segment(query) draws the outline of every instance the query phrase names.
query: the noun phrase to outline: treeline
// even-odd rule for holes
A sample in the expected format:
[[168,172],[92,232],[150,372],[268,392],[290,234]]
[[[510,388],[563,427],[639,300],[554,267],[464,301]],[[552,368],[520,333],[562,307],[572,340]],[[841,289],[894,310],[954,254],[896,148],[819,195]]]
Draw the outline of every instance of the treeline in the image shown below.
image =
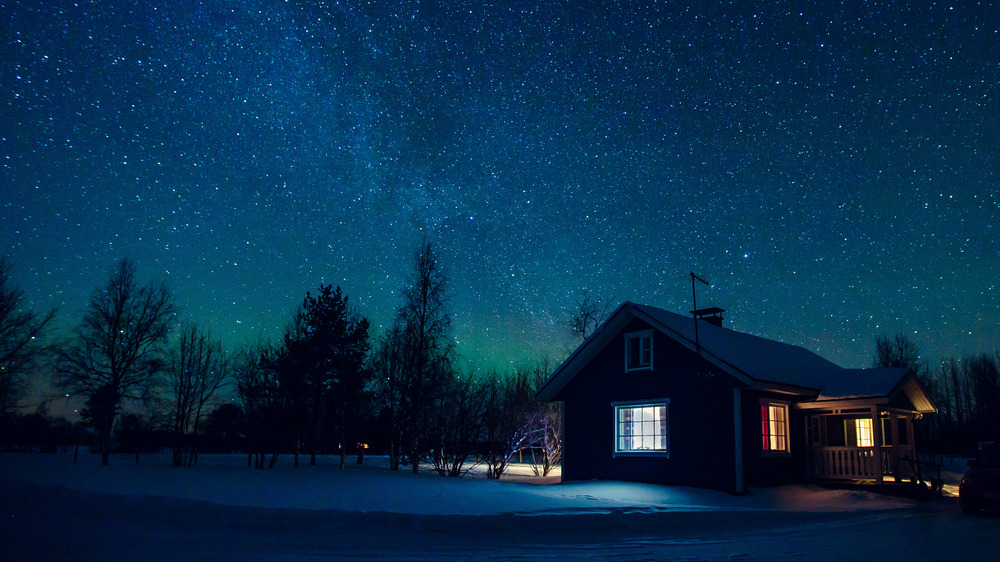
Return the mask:
[[901,367],[913,369],[934,402],[939,412],[923,418],[917,426],[921,434],[919,442],[925,452],[972,456],[976,454],[981,443],[1000,441],[1000,351],[947,359],[936,367],[931,367],[921,359],[918,346],[904,334],[899,333],[894,336],[877,336],[873,366]]
[[[528,456],[540,474],[547,474],[562,456],[558,407],[537,402],[533,396],[549,370],[545,363],[511,373],[483,372],[459,368],[447,295],[447,280],[429,243],[421,244],[409,279],[403,284],[402,300],[390,328],[372,335],[369,321],[353,308],[341,288],[321,284],[316,293],[308,292],[277,342],[259,341],[232,352],[195,323],[180,321],[176,300],[165,284],[139,283],[133,262],[121,260],[105,285],[95,290],[73,335],[48,348],[38,343],[49,327],[53,313],[43,316],[21,312],[0,317],[3,349],[12,357],[0,365],[0,446],[30,449],[86,444],[101,452],[104,465],[112,450],[144,451],[170,448],[175,466],[193,466],[200,451],[244,451],[252,468],[273,467],[280,455],[308,456],[313,465],[320,454],[339,454],[342,468],[349,454],[387,453],[392,470],[408,464],[415,473],[421,463],[430,463],[441,475],[462,476],[475,462],[485,463],[489,478],[499,478],[513,458]],[[46,366],[58,375],[57,386],[68,395],[85,397],[80,425],[39,415],[15,415],[29,376]],[[3,260],[0,280],[11,311],[20,311],[22,293],[8,282],[9,263]]]
[[935,451],[971,456],[977,453],[981,443],[1000,441],[1000,351],[992,354],[984,353],[965,357],[959,360],[950,359],[925,375],[924,382],[935,401],[939,411],[928,421],[931,429],[931,443]]

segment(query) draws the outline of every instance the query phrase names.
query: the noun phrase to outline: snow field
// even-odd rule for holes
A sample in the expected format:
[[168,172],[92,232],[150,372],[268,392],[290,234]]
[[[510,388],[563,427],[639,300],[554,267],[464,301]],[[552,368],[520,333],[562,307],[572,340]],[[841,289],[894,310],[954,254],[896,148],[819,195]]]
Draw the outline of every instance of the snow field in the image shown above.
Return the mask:
[[574,482],[556,485],[559,476],[534,477],[527,465],[514,465],[502,481],[487,481],[477,468],[461,479],[442,477],[423,465],[419,474],[413,475],[407,466],[396,472],[388,470],[385,457],[366,457],[364,466],[356,465],[352,456],[342,472],[339,468],[339,457],[321,456],[315,466],[310,466],[308,457],[300,457],[300,467],[293,466],[293,456],[282,456],[274,469],[249,469],[243,455],[202,455],[197,466],[186,468],[171,467],[169,455],[142,455],[136,465],[134,455],[112,455],[110,466],[99,466],[99,455],[81,454],[75,465],[70,454],[12,454],[0,456],[0,479],[86,491],[139,496],[154,496],[206,501],[221,505],[435,515],[466,515],[588,513],[625,509],[637,512],[723,510],[849,511],[911,508],[915,502],[868,492],[830,490],[804,485],[755,490],[743,497],[711,490],[609,481]]
[[389,559],[394,560],[549,559],[818,560],[992,560],[1000,549],[1000,517],[965,517],[954,499],[918,502],[860,491],[829,490],[807,485],[754,490],[742,497],[707,490],[617,482],[556,483],[559,477],[537,479],[526,466],[515,466],[503,481],[487,481],[478,470],[463,479],[442,478],[428,469],[417,475],[388,471],[382,458],[368,457],[364,466],[350,464],[341,472],[337,457],[323,457],[317,466],[292,466],[292,457],[282,457],[274,470],[247,469],[245,456],[205,455],[194,468],[172,468],[168,455],[132,456],[113,456],[111,466],[101,467],[98,455],[82,454],[75,465],[70,454],[0,454],[0,560],[280,560]]

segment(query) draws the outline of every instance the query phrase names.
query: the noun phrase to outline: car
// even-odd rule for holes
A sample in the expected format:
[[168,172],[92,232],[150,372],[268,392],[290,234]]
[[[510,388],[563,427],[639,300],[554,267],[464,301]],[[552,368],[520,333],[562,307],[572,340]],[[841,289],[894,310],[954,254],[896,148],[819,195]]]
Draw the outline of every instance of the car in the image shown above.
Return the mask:
[[977,513],[982,510],[1000,510],[1000,443],[985,448],[976,459],[968,460],[969,469],[961,479],[959,493],[959,502],[963,512],[973,514]]

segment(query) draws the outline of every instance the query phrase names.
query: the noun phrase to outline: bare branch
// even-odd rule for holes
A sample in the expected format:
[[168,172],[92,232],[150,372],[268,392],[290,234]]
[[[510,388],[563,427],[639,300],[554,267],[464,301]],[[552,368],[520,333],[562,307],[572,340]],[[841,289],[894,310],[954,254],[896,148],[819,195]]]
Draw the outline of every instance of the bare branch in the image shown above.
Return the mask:
[[19,404],[24,395],[28,375],[38,367],[38,362],[48,354],[49,349],[42,341],[56,312],[52,310],[41,316],[32,311],[23,309],[23,291],[15,287],[10,277],[11,265],[7,257],[0,257],[0,415]]
[[143,391],[164,367],[164,344],[177,310],[173,295],[163,284],[138,285],[135,278],[135,265],[126,259],[120,262],[106,285],[93,293],[72,342],[60,352],[59,370],[65,387],[70,391],[87,395],[91,404],[90,413],[97,416],[97,425],[101,429],[102,463],[107,464],[107,451],[113,422],[123,399],[141,399]]

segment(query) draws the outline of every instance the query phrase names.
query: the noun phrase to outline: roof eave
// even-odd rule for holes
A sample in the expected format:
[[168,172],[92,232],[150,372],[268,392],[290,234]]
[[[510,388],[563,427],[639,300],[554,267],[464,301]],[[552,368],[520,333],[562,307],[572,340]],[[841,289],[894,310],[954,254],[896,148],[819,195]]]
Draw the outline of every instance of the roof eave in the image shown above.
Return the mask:
[[877,406],[882,406],[888,404],[889,398],[884,396],[862,396],[840,397],[818,397],[815,399],[798,403],[794,406],[798,409],[806,410],[851,408]]
[[754,381],[750,388],[761,391],[800,396],[806,399],[814,399],[820,395],[820,391],[814,388],[800,386],[781,383],[777,383],[769,381]]

